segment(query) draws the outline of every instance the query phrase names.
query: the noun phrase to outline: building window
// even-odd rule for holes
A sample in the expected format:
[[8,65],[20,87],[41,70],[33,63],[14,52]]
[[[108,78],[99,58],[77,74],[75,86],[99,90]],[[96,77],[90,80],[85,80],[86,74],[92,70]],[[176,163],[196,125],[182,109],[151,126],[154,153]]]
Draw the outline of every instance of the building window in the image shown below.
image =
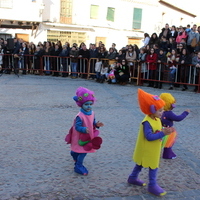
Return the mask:
[[98,19],[98,15],[99,7],[98,5],[91,5],[90,12],[90,19]]
[[110,21],[114,22],[114,20],[115,8],[108,7],[107,12],[107,20]]
[[69,42],[72,46],[73,43],[81,44],[79,43],[86,42],[87,38],[87,34],[84,32],[76,32],[62,31],[58,31],[48,30],[47,33],[47,40],[53,42],[55,42],[55,44],[58,40],[62,42],[62,44],[65,44],[65,42]]
[[61,0],[60,3],[61,1],[60,12],[60,21],[61,23],[70,24],[72,23],[72,0]]
[[13,0],[0,0],[0,8],[13,8]]
[[12,38],[12,34],[0,33],[0,38],[4,38],[2,39],[7,40],[8,38]]
[[141,29],[142,14],[142,9],[138,8],[134,8],[133,17],[133,23],[132,28],[135,29]]

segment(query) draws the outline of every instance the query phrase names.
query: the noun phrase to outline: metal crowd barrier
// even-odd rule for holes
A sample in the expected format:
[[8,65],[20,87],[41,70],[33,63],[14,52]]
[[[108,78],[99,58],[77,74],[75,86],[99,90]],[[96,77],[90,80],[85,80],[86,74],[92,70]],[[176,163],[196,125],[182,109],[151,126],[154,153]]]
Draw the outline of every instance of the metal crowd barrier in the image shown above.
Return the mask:
[[[14,69],[21,71],[30,73],[34,73],[36,72],[41,75],[46,74],[51,74],[55,73],[60,74],[60,73],[65,74],[71,74],[71,70],[70,66],[71,62],[70,57],[51,56],[45,55],[41,56],[33,55],[26,55],[14,54],[16,55],[10,54],[2,54],[3,58],[3,62],[2,66],[3,70],[8,70],[12,71]],[[86,77],[87,77],[88,73],[88,62],[89,62],[87,58],[79,58],[81,57],[77,58],[77,72],[76,72],[79,76]]]
[[[95,65],[98,59],[99,58],[90,58],[88,64],[89,64],[88,67],[88,79],[90,77],[94,77],[96,74],[95,69]],[[112,60],[104,58],[99,59],[103,62],[101,63],[107,62],[108,65],[110,65],[114,63],[115,62],[117,61],[115,60],[112,59]]]
[[[71,61],[70,57],[51,56],[46,55],[45,54],[42,58],[42,62],[40,63],[43,63],[41,68],[39,69],[46,74],[54,73],[58,73],[67,74],[67,75],[72,73],[71,66]],[[87,78],[88,72],[88,59],[86,58],[78,57],[77,60],[77,72],[73,72],[73,73],[77,74],[81,77]]]
[[[157,65],[157,69],[154,72],[153,77],[149,72],[149,62],[133,62],[133,65],[129,66],[130,74],[130,80],[137,80],[136,85],[142,85],[144,81],[150,81],[166,83],[170,84],[171,83],[181,85],[190,85],[198,87],[198,92],[200,92],[200,69],[196,68],[193,64],[186,65],[180,64],[176,65],[176,73],[174,75],[173,80],[170,74],[171,70],[170,67],[172,66],[167,63],[154,63]],[[54,73],[58,75],[67,76],[71,74],[71,66],[70,68],[71,61],[70,57],[51,56],[43,55],[43,56],[12,54],[0,54],[3,58],[2,70],[10,71],[14,70],[31,73],[37,73],[41,75],[46,74],[52,74]],[[96,73],[95,72],[95,64],[98,58],[90,58],[90,59],[78,57],[77,70],[77,74],[81,77],[86,78],[95,77]],[[109,65],[117,61],[114,60],[101,59],[104,62],[108,62]],[[145,70],[144,64],[147,68]]]
[[12,54],[11,54],[4,54],[2,55],[3,59],[2,70],[4,70],[10,73],[11,72],[14,70],[16,72],[23,71],[24,73],[28,72],[29,73],[34,73],[34,71],[38,71],[40,70],[40,66],[39,65],[35,65],[37,64],[35,60],[35,56],[31,55]]
[[198,88],[198,92],[200,92],[200,69],[197,69],[194,65],[190,64],[179,64],[175,65],[176,69],[176,72],[173,74],[174,76],[171,75],[173,69],[171,69],[169,68],[173,66],[172,65],[167,63],[154,63],[157,65],[157,69],[153,72],[156,73],[152,76],[150,75],[149,64],[148,62],[143,62],[142,64],[146,64],[147,68],[145,73],[141,71],[141,62],[140,65],[138,79],[139,79],[138,84],[138,85],[142,85],[142,82],[145,81],[149,81],[166,83],[176,85],[187,85],[197,86]]

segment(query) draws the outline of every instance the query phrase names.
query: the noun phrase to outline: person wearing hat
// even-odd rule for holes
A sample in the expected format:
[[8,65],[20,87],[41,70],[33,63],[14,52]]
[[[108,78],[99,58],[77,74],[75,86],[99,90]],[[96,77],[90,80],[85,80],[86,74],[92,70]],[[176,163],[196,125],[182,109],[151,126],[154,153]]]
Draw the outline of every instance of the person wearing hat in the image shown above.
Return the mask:
[[[182,121],[188,115],[190,111],[189,109],[185,110],[182,114],[178,115],[177,115],[172,111],[175,107],[176,99],[169,93],[161,93],[160,98],[165,102],[164,111],[162,115],[161,120],[163,127],[172,127],[174,121]],[[164,158],[162,159],[174,159],[176,158],[176,154],[173,152],[172,148],[175,142],[177,137],[177,133],[175,129],[174,129],[173,133],[164,137],[162,141],[162,147],[164,148],[162,157]]]
[[162,138],[166,135],[170,135],[173,131],[173,127],[166,127],[162,128],[161,120],[160,119],[162,115],[165,102],[157,96],[148,93],[138,88],[138,100],[141,111],[146,115],[145,117],[140,125],[139,132],[135,148],[133,155],[133,160],[136,164],[131,174],[129,175],[128,182],[130,184],[141,186],[145,186],[147,184],[138,178],[139,174],[143,167],[149,168],[149,177],[148,192],[158,196],[162,196],[167,193],[157,184],[156,178],[160,160],[161,146],[162,142]]
[[101,147],[102,142],[102,138],[98,136],[100,132],[96,129],[105,125],[101,122],[96,122],[95,118],[94,113],[92,110],[92,106],[94,103],[96,99],[94,95],[94,92],[88,89],[83,87],[79,87],[76,91],[76,96],[73,97],[77,105],[81,108],[79,112],[76,116],[74,120],[73,126],[71,128],[65,139],[67,143],[67,144],[71,144],[71,155],[75,163],[74,171],[82,175],[86,175],[89,173],[88,172],[87,168],[83,166],[83,161],[87,153],[93,153],[98,149]]

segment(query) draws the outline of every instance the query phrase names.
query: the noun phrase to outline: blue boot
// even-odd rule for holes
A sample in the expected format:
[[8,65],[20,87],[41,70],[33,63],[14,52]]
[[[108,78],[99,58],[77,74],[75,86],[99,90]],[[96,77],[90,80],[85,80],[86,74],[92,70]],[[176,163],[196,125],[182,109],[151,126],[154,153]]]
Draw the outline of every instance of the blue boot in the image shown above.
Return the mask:
[[126,181],[130,184],[141,186],[145,186],[146,184],[145,182],[139,179],[138,180],[138,176],[141,170],[142,170],[142,166],[136,164],[131,174],[130,173],[128,180]]
[[173,152],[172,147],[168,148],[164,148],[163,153],[163,159],[175,159],[176,158],[176,154]]
[[166,194],[166,190],[165,192],[159,185],[157,185],[156,181],[156,177],[158,169],[159,168],[153,169],[149,168],[149,181],[148,188],[148,192],[157,196],[163,196]]
[[87,154],[85,153],[78,153],[77,160],[75,163],[74,171],[79,174],[84,175],[88,175],[88,171],[83,165],[83,161],[85,157]]
[[76,163],[74,169],[75,172],[82,175],[88,175],[88,171],[83,165],[79,164]]

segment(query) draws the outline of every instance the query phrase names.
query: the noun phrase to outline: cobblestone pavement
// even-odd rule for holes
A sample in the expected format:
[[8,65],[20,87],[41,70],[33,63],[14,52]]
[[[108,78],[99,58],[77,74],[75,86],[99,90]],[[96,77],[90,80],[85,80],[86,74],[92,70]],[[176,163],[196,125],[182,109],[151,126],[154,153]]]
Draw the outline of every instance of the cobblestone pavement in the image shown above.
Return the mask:
[[[89,200],[149,200],[159,198],[149,194],[146,190],[146,187],[140,187],[127,184],[127,178],[133,167],[132,154],[137,136],[139,125],[144,116],[140,111],[137,102],[137,92],[138,86],[131,85],[123,86],[97,83],[93,80],[75,79],[48,76],[20,75],[19,78],[13,74],[9,75],[4,74],[0,79],[0,92],[1,96],[0,109],[1,116],[0,125],[1,129],[0,134],[1,145],[0,146],[0,200]],[[179,88],[175,90],[169,91],[177,98],[177,106],[174,111],[178,114],[188,108],[192,110],[190,114],[184,121],[174,124],[179,133],[179,137],[174,147],[177,157],[175,160],[161,160],[158,176],[158,183],[169,193],[161,199],[173,200],[174,199],[200,200],[200,150],[199,146],[200,140],[199,134],[200,108],[200,94],[189,91],[182,92]],[[82,176],[73,172],[73,168],[74,164],[69,153],[69,146],[65,144],[64,138],[71,125],[74,118],[79,110],[72,98],[75,94],[75,90],[80,86],[87,87],[96,93],[97,101],[93,108],[97,120],[104,122],[105,126],[101,128],[101,135],[104,141],[101,149],[96,153],[87,155],[84,163],[89,171],[89,176]],[[158,95],[162,92],[170,92],[166,89],[158,89],[142,87],[147,92]],[[147,172],[149,171],[145,168],[141,174],[140,178],[148,181]]]

